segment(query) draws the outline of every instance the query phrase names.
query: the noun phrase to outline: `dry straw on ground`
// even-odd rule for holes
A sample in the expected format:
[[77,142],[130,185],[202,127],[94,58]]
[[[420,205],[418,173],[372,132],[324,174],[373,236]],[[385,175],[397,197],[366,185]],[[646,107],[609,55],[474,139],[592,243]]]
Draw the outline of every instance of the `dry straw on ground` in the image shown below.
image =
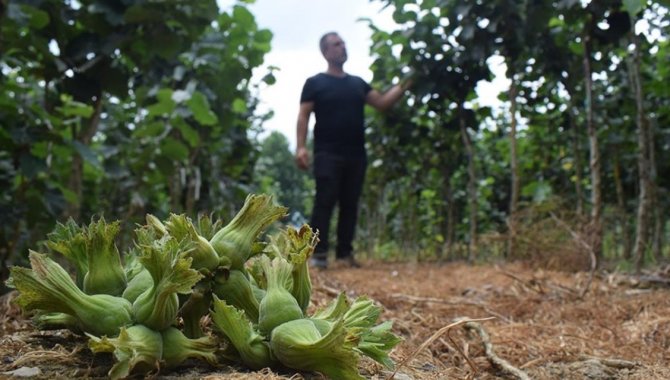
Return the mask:
[[[384,264],[366,261],[361,269],[335,269],[313,273],[315,305],[323,305],[342,289],[352,296],[368,294],[385,308],[382,318],[394,320],[394,330],[405,339],[391,355],[399,365],[395,379],[519,379],[524,374],[533,379],[669,379],[670,373],[670,290],[660,282],[645,282],[619,274],[597,274],[586,295],[580,299],[579,292],[588,281],[589,272],[570,273],[535,269],[523,264],[471,265],[460,263]],[[10,295],[2,298],[0,316],[0,374],[21,368],[38,368],[42,374],[34,377],[38,379],[103,377],[112,364],[110,356],[91,354],[85,347],[85,340],[63,331],[39,332],[10,304]],[[320,379],[318,374],[275,373],[269,370],[254,372],[228,367],[213,368],[197,364],[157,375],[161,379]],[[387,379],[393,374],[370,361],[362,360],[360,372],[370,379]],[[465,323],[441,330],[460,319],[491,319],[479,322],[479,328]],[[498,359],[509,365],[506,369]]]

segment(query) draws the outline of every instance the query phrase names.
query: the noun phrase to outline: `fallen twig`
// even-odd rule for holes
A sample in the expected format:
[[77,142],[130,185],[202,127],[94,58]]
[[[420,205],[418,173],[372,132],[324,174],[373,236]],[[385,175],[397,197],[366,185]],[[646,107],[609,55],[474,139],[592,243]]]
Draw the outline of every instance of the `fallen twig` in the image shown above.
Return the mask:
[[322,284],[321,286],[315,287],[316,292],[317,291],[322,291],[326,294],[333,297],[336,297],[342,292],[336,289]]
[[466,361],[473,371],[473,375],[477,373],[477,371],[476,367],[469,357],[468,352],[467,354],[468,348],[467,341],[465,344],[465,349],[461,349],[458,345],[453,339],[450,335],[450,331],[449,329],[446,333],[447,338]]
[[493,347],[488,334],[480,324],[473,321],[469,321],[463,326],[467,329],[475,330],[479,335],[484,345],[486,356],[493,365],[522,380],[530,380],[530,377],[523,371],[513,366],[508,362],[495,354]]
[[547,294],[546,293],[543,288],[541,283],[538,282],[534,279],[527,281],[507,271],[500,268],[500,267],[496,266],[499,271],[503,274],[522,284],[523,286],[536,292],[541,295]]
[[530,367],[539,363],[547,361],[551,361],[552,358],[550,358],[541,357],[529,361],[519,366],[519,369],[522,369]]
[[[495,318],[486,318],[482,319],[465,319],[455,322],[443,327],[432,335],[432,336],[425,341],[409,356],[400,362],[396,367],[393,373],[389,375],[386,379],[387,380],[393,379],[397,373],[400,368],[404,366],[413,359],[424,349],[431,344],[440,337],[451,329],[458,326],[471,322],[477,322],[490,320]],[[468,362],[469,362],[469,358],[465,358]],[[472,369],[476,372],[476,368]]]
[[565,222],[560,219],[553,213],[551,214],[552,219],[570,233],[573,238],[578,242],[586,249],[589,254],[591,262],[591,265],[589,277],[587,283],[580,292],[579,299],[583,299],[589,290],[593,280],[595,272],[597,268],[597,256],[592,246],[587,242],[578,234],[568,226]]
[[466,305],[475,306],[481,308],[486,312],[508,323],[512,323],[512,321],[507,317],[491,309],[481,302],[472,301],[463,299],[449,300],[437,298],[427,297],[419,297],[410,295],[402,294],[396,294],[391,296],[392,298],[397,299],[405,300],[414,302],[437,303],[451,305]]
[[314,276],[312,282],[313,290],[322,292],[329,296],[336,297],[343,291],[337,289],[343,289],[339,284],[326,284],[321,276]]
[[653,286],[666,287],[670,287],[670,278],[664,277],[657,275],[643,275],[636,278],[640,287],[648,287]]
[[605,358],[601,358],[593,356],[586,355],[582,355],[579,359],[585,360],[589,360],[596,361],[601,364],[605,366],[620,369],[631,369],[639,366],[639,363],[618,359]]

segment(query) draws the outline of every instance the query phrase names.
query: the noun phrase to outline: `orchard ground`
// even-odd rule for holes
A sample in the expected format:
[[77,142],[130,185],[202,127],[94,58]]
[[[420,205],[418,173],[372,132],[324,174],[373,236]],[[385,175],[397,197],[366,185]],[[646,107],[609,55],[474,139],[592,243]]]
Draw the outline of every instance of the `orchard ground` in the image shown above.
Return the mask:
[[[524,263],[503,264],[431,263],[381,263],[368,261],[359,269],[337,268],[312,272],[314,307],[323,306],[342,290],[352,297],[367,295],[385,308],[380,320],[393,320],[395,332],[405,340],[391,353],[398,366],[394,379],[511,379],[527,377],[533,379],[670,379],[670,289],[667,282],[646,282],[640,278],[617,273],[597,272],[586,291],[590,273],[552,271],[534,268]],[[104,378],[112,363],[111,355],[94,355],[86,348],[85,339],[61,330],[45,332],[36,331],[11,302],[14,295],[10,293],[2,298],[0,328],[0,378],[23,371],[35,379]],[[156,374],[157,379],[321,379],[319,374],[263,371],[253,372],[241,368],[224,366],[216,368],[193,361],[175,370]],[[368,360],[361,360],[360,373],[369,379],[387,379],[393,374]],[[480,321],[466,323],[463,319],[475,319]],[[667,277],[668,273],[660,271],[658,275]]]

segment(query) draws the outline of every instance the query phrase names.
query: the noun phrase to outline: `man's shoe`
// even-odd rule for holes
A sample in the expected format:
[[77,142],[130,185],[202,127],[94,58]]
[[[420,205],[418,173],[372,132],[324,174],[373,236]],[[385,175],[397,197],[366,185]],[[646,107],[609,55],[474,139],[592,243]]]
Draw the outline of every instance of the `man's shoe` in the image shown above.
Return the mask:
[[340,267],[356,268],[360,268],[361,264],[352,256],[347,256],[345,257],[337,258],[336,261]]
[[317,257],[312,257],[310,260],[310,266],[319,269],[327,269],[328,265],[328,261],[327,258]]

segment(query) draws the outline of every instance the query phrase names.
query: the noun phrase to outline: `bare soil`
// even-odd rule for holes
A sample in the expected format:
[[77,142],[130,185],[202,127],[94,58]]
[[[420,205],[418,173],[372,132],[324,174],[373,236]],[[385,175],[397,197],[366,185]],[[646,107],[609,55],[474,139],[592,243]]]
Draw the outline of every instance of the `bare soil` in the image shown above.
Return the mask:
[[[589,272],[569,273],[536,269],[520,263],[495,265],[472,265],[464,263],[388,263],[364,262],[362,269],[336,268],[312,272],[315,307],[323,305],[343,290],[351,296],[366,295],[380,303],[385,309],[381,319],[394,321],[394,330],[405,339],[391,354],[397,364],[395,379],[593,379],[670,379],[670,290],[661,283],[647,282],[620,274],[597,274],[583,297],[579,297],[589,280]],[[11,302],[13,295],[9,293],[0,300],[0,378],[7,378],[24,370],[28,378],[45,379],[104,378],[112,363],[110,355],[94,355],[86,348],[85,339],[63,330],[38,332]],[[155,379],[320,379],[318,374],[264,371],[256,372],[225,366],[214,368],[198,363],[191,363],[174,371],[157,373]],[[393,375],[371,361],[361,360],[361,374],[371,379],[385,379]],[[465,324],[464,318],[481,320]]]

